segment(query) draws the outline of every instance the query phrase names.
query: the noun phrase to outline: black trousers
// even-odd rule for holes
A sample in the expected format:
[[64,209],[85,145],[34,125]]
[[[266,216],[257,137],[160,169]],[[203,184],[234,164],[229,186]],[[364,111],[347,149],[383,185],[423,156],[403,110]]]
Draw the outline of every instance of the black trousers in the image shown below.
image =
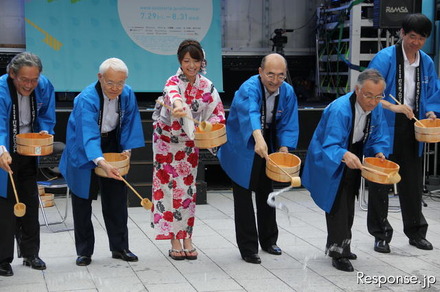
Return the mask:
[[[276,215],[275,208],[270,207],[267,203],[268,195],[273,191],[272,182],[265,174],[265,163],[263,159],[263,163],[254,163],[254,167],[259,168],[253,170],[253,174],[258,176],[256,181],[255,179],[254,187],[257,212],[257,224],[255,221],[255,215],[252,198],[252,190],[244,188],[232,181],[233,190],[236,238],[239,250],[241,255],[245,256],[258,253],[258,240],[262,248],[266,248],[271,245],[276,244],[278,236],[278,229],[276,221]],[[255,159],[261,159],[257,154]]]
[[16,201],[11,182],[8,183],[7,198],[0,198],[0,228],[1,232],[0,247],[0,263],[5,262],[11,263],[13,259],[14,245],[14,235],[17,241],[18,256],[22,257],[38,256],[40,247],[40,228],[38,216],[39,209],[38,192],[36,180],[37,170],[36,158],[17,154],[11,152],[12,162],[11,167],[17,192],[20,202],[26,204],[26,214],[22,217],[16,217],[13,212]]
[[[397,186],[402,216],[405,235],[411,239],[418,239],[426,237],[428,225],[425,218],[422,213],[422,159],[418,155],[418,143],[415,139],[414,128],[414,122],[408,119],[402,114],[396,114],[396,119],[395,136],[393,154],[388,158],[401,166],[399,172],[402,178]],[[369,233],[377,239],[391,241],[393,230],[387,219],[388,211],[388,201],[389,185],[382,185],[369,182],[369,193],[367,223]]]
[[352,234],[351,230],[354,219],[354,210],[355,200],[359,190],[360,184],[360,170],[347,168],[344,177],[341,181],[339,190],[330,213],[326,213],[327,232],[328,232],[326,248],[328,256],[336,258],[347,257],[351,252],[351,244]]
[[[100,189],[102,210],[104,220],[109,242],[109,250],[114,251],[129,250],[128,239],[128,232],[127,223],[128,219],[127,200],[127,189],[124,182],[108,178],[98,177],[92,169],[91,174],[91,183],[90,192],[91,194],[89,199],[83,199],[73,194],[72,197],[72,204],[74,223],[76,252],[78,256],[91,256],[94,251],[94,245],[95,241],[94,230],[91,218],[92,214],[92,202],[96,198],[98,189]],[[119,152],[117,141],[115,133],[106,137],[102,137],[102,141],[101,145],[103,152]]]

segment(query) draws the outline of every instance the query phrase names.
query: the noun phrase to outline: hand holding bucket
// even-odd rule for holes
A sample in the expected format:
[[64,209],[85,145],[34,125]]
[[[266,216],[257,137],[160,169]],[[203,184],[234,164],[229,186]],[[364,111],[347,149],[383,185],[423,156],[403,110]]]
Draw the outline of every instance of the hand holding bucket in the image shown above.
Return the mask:
[[19,200],[16,189],[14,179],[13,180],[12,172],[9,172],[9,174],[12,186],[13,186],[13,190],[15,195],[16,201],[17,202],[14,206],[14,215],[17,217],[22,217],[25,215],[26,211],[26,206],[24,203],[20,203]]

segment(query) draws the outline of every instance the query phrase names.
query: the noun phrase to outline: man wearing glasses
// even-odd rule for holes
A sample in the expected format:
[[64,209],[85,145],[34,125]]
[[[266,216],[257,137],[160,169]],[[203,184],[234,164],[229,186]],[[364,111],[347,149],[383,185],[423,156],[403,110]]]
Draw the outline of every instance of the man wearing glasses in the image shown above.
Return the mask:
[[[25,156],[18,154],[15,136],[18,134],[36,132],[53,134],[53,130],[56,122],[55,113],[55,101],[54,88],[48,79],[42,75],[42,64],[39,57],[29,52],[24,52],[15,56],[8,65],[6,74],[0,77],[0,169],[0,219],[0,228],[1,232],[0,243],[0,276],[13,276],[13,271],[11,265],[14,249],[14,235],[17,241],[18,256],[24,258],[23,264],[38,270],[46,269],[45,263],[39,258],[40,240],[40,227],[38,217],[39,206],[37,184],[37,159],[33,156]],[[13,212],[15,201],[13,190],[9,177],[9,171],[13,176],[20,201],[26,205],[26,214],[22,217],[16,217]]]
[[[126,261],[138,261],[138,257],[129,250],[127,222],[128,215],[127,208],[127,189],[120,176],[118,169],[109,164],[103,157],[103,153],[112,152],[119,152],[130,157],[131,149],[144,146],[144,139],[140,117],[136,99],[133,91],[125,82],[128,76],[128,68],[122,60],[115,58],[111,58],[104,61],[99,68],[98,81],[93,83],[86,88],[75,98],[73,110],[69,118],[67,128],[66,147],[62,155],[59,168],[72,192],[72,204],[75,234],[75,244],[78,257],[75,263],[79,266],[86,266],[90,264],[92,255],[94,251],[94,232],[91,219],[92,213],[92,201],[97,198],[98,189],[100,191],[103,216],[109,241],[109,248],[112,253],[112,257]],[[94,167],[100,167],[105,171],[107,178],[97,176],[94,171]]]
[[[246,262],[258,264],[262,262],[258,254],[258,241],[263,250],[273,255],[281,255],[282,251],[277,245],[278,232],[275,209],[267,205],[268,194],[273,191],[272,182],[265,174],[266,156],[274,151],[287,152],[296,148],[299,132],[297,102],[297,98],[291,85],[285,82],[287,69],[287,63],[283,56],[276,54],[269,54],[262,59],[258,75],[253,76],[243,83],[235,94],[229,113],[227,121],[227,143],[221,146],[218,155],[222,167],[231,179],[233,189],[236,236],[238,246],[242,257]],[[252,200],[252,191],[255,192],[257,211],[257,225]]]
[[389,136],[384,117],[384,111],[380,102],[386,85],[384,79],[376,69],[367,69],[359,75],[355,91],[338,98],[326,107],[309,145],[302,175],[302,183],[310,192],[313,199],[318,206],[325,211],[327,230],[326,254],[332,258],[332,264],[336,269],[349,272],[354,270],[350,260],[355,260],[358,256],[351,252],[352,227],[353,223],[355,199],[359,192],[362,164],[361,160],[363,155],[385,158],[389,150]]
[[[419,119],[430,118],[436,118],[435,112],[439,112],[439,101],[440,95],[439,82],[432,59],[426,54],[421,49],[431,32],[432,25],[430,20],[422,14],[410,14],[403,20],[401,32],[401,40],[395,45],[381,50],[369,64],[369,68],[375,68],[380,71],[386,80],[387,87],[382,105],[386,109],[385,114],[391,137],[390,159],[400,165],[400,174],[402,178],[397,187],[403,221],[404,233],[409,239],[409,244],[423,250],[432,250],[433,246],[426,238],[428,225],[422,213],[422,143],[417,142],[415,138],[413,116]],[[367,223],[369,233],[375,237],[374,250],[385,254],[390,252],[389,242],[391,241],[393,230],[387,219],[389,186],[369,183],[369,193]],[[398,105],[389,95],[396,97],[402,105]]]

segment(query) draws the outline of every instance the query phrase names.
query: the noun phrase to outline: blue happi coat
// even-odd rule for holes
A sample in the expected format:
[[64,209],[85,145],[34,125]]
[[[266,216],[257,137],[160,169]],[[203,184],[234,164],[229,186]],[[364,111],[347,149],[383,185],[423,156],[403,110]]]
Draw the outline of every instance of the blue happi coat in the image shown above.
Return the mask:
[[[236,183],[245,188],[249,188],[252,169],[255,152],[254,150],[255,142],[251,132],[257,129],[261,129],[261,110],[264,92],[260,82],[259,75],[255,75],[242,84],[238,91],[236,91],[229,113],[226,124],[227,142],[221,146],[218,155],[219,160],[222,167],[229,177]],[[277,145],[287,147],[292,150],[297,146],[299,131],[297,98],[291,85],[285,82],[279,87],[279,99],[278,106],[276,110],[276,129]]]
[[[438,78],[433,61],[427,54],[420,50],[421,74],[421,89],[419,103],[419,112],[418,119],[426,119],[425,113],[429,111],[434,111],[439,118],[440,114],[440,81]],[[387,86],[385,90],[385,100],[395,105],[395,101],[388,95],[391,94],[396,98],[396,46],[391,46],[378,52],[369,64],[369,68],[373,68],[378,70],[382,74],[385,79]],[[395,113],[386,109],[385,116],[389,129],[391,140],[390,154],[393,154],[394,141]],[[419,157],[422,153],[422,143],[419,143]]]
[[[335,100],[326,107],[309,145],[301,179],[302,183],[310,192],[313,199],[318,206],[326,212],[330,212],[334,202],[342,177],[346,165],[342,161],[344,155],[348,150],[350,143],[349,139],[353,126],[353,114],[350,101],[350,96],[354,93],[349,93]],[[389,153],[390,141],[388,131],[384,118],[384,111],[380,102],[377,107],[371,112],[371,123],[369,135],[364,145],[364,154],[366,157],[375,155],[381,151],[386,157]]]
[[[44,75],[40,75],[37,87],[35,88],[34,92],[36,100],[36,116],[33,127],[34,132],[46,131],[51,134],[55,134],[53,130],[56,122],[54,87]],[[0,145],[4,145],[9,152],[10,150],[10,130],[12,102],[7,80],[9,74],[6,74],[0,77]],[[2,169],[0,171],[0,197],[6,198],[7,194],[7,187],[9,176],[7,172]]]
[[[91,172],[96,166],[93,160],[103,156],[101,148],[101,136],[100,127],[98,123],[100,112],[100,97],[95,87],[96,83],[93,83],[83,90],[74,100],[74,108],[69,118],[67,127],[66,146],[62,155],[59,167],[60,171],[67,181],[69,187],[76,196],[86,199],[89,198],[89,193],[91,178]],[[120,151],[127,149],[139,148],[145,145],[139,111],[134,93],[128,85],[125,85],[123,91],[119,97],[121,106],[121,113],[119,127],[119,137]]]

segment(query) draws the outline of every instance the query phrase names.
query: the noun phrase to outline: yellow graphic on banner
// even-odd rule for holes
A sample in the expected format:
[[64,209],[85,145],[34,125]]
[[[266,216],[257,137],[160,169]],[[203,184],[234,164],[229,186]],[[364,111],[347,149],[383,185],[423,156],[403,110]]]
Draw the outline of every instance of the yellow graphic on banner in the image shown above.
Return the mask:
[[[75,3],[80,1],[82,0],[71,0],[71,3]],[[49,4],[50,3],[55,1],[57,0],[47,0]]]
[[28,19],[26,17],[25,19],[28,23],[34,27],[39,31],[45,35],[45,37],[43,41],[55,50],[58,52],[63,44],[44,30]]

